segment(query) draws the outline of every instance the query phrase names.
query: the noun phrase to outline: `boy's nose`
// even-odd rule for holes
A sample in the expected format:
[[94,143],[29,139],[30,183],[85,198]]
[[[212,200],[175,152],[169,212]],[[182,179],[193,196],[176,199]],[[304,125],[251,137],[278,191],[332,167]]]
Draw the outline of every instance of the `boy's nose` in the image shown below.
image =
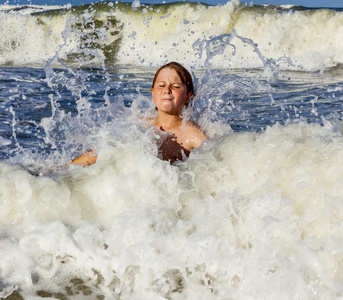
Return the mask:
[[171,93],[171,88],[172,90],[171,86],[167,85],[166,86],[164,92],[167,93]]

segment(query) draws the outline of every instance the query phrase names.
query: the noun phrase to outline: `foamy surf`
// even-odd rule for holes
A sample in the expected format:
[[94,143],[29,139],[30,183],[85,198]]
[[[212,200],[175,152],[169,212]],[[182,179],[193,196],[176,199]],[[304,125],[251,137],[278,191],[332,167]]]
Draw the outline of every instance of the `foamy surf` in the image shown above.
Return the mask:
[[[221,6],[185,3],[147,6],[135,1],[134,5],[110,2],[39,12],[36,7],[2,9],[2,66],[0,70],[0,241],[0,298],[5,299],[273,299],[339,299],[343,297],[342,196],[342,76],[337,38],[333,32],[340,22],[341,14],[338,10],[311,10],[307,8],[246,6],[236,0]],[[144,120],[155,112],[149,89],[158,65],[176,58],[190,67],[195,83],[196,94],[193,104],[182,115],[197,122],[209,137],[199,148],[192,150],[188,160],[173,165],[158,158],[157,137]],[[85,168],[68,165],[72,159],[90,149],[97,151],[97,164]],[[296,33],[292,24],[301,24]]]
[[107,299],[121,298],[140,299],[195,299],[199,298],[214,299],[229,297],[244,299],[251,296],[267,299],[287,299],[299,296],[308,299],[324,298],[339,299],[343,292],[341,267],[342,253],[342,192],[341,188],[343,172],[339,162],[343,156],[342,139],[330,124],[323,126],[302,123],[285,126],[276,125],[261,133],[232,133],[214,142],[208,141],[185,162],[176,167],[159,160],[150,152],[142,149],[145,142],[143,138],[124,144],[100,149],[98,163],[88,168],[73,167],[52,177],[33,176],[18,166],[1,163],[2,227],[1,253],[2,261],[1,276],[6,283],[1,295],[20,286],[19,292],[26,299],[49,296],[54,298]]
[[[159,5],[147,5],[141,4],[134,6],[128,3],[105,2],[73,7],[64,7],[59,9],[43,7],[45,11],[39,12],[40,7],[35,8],[38,12],[28,14],[26,10],[9,10],[7,6],[1,10],[2,38],[0,45],[1,65],[44,65],[55,55],[67,63],[75,66],[93,64],[101,65],[104,61],[108,64],[158,66],[169,60],[175,60],[187,65],[199,68],[209,66],[213,68],[260,68],[265,65],[261,60],[261,54],[265,61],[275,61],[282,69],[305,70],[309,71],[335,67],[342,64],[343,54],[341,44],[342,28],[341,24],[343,16],[342,12],[331,9],[308,9],[295,7],[248,6],[236,0],[223,5],[212,6],[196,3],[179,3]],[[214,38],[225,35],[225,39]],[[238,34],[232,37],[233,30]],[[211,54],[216,50],[216,56]]]

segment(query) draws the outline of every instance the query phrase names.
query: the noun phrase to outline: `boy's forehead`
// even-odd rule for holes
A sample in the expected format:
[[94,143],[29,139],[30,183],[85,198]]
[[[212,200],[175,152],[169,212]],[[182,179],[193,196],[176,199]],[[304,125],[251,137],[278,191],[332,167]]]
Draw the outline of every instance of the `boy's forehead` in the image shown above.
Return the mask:
[[156,79],[156,81],[165,81],[178,82],[182,83],[182,81],[180,77],[177,72],[173,69],[167,68],[163,68],[159,73]]

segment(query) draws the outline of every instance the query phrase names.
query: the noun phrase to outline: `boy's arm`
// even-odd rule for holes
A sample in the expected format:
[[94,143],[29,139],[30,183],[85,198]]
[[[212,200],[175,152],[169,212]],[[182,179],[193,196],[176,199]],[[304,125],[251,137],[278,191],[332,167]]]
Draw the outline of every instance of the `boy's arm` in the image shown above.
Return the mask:
[[83,166],[89,166],[96,163],[97,157],[96,153],[95,153],[91,150],[92,151],[88,151],[84,154],[83,154],[77,158],[71,161],[71,164],[77,164]]

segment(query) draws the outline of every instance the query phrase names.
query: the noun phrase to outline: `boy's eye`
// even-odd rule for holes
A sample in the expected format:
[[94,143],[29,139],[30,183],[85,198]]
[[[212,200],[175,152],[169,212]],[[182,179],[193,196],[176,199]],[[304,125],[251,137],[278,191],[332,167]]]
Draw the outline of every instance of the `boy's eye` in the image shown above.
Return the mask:
[[161,83],[156,83],[155,87],[156,86],[158,88],[165,88],[167,85],[169,88],[176,89],[181,89],[185,86],[183,84],[177,83],[169,85],[165,84],[167,83],[159,82]]
[[176,89],[183,89],[184,87],[184,85],[182,84],[173,84],[172,87]]

